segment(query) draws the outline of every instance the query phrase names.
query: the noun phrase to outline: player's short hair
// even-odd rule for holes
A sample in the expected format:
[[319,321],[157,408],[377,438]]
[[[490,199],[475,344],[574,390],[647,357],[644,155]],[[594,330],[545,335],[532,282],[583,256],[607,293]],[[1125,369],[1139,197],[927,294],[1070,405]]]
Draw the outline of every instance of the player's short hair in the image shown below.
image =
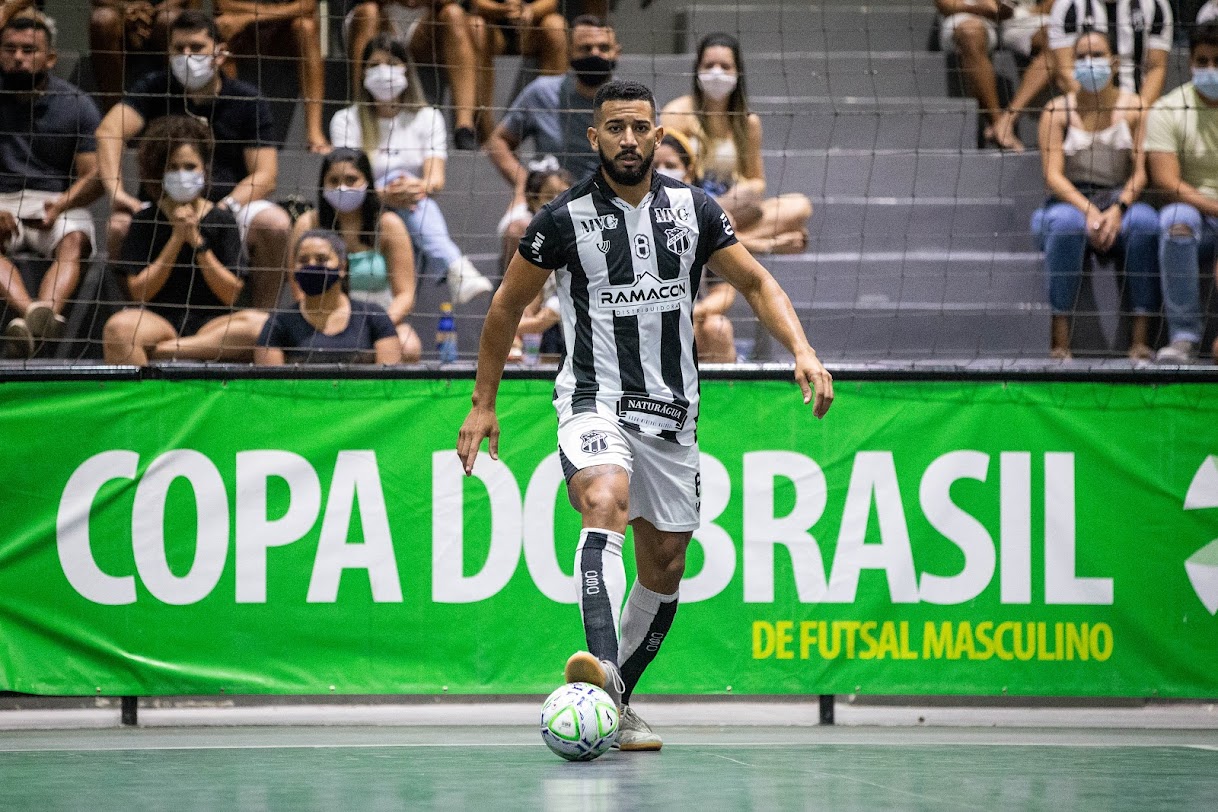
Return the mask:
[[1207,22],[1192,29],[1189,36],[1189,54],[1192,55],[1199,46],[1204,45],[1218,47],[1218,22]]
[[580,14],[571,20],[568,28],[572,31],[577,27],[583,26],[595,28],[602,28],[614,30],[606,19],[598,15],[592,14]]
[[213,41],[218,43],[222,41],[213,17],[198,10],[189,9],[181,12],[175,17],[169,27],[170,36],[173,32],[180,31],[190,32],[205,31]]
[[210,185],[210,168],[214,151],[214,139],[210,126],[197,117],[185,115],[172,115],[154,119],[142,134],[137,154],[137,162],[141,182],[148,190],[153,199],[159,198],[162,179],[171,156],[182,146],[191,146],[198,152],[204,166],[204,173]]
[[33,10],[28,10],[17,14],[10,18],[0,29],[0,36],[9,31],[14,31],[18,32],[31,30],[40,31],[45,35],[48,47],[53,50],[55,46],[56,32],[53,21],[41,13]]
[[618,80],[612,80],[602,85],[597,91],[594,100],[594,119],[599,120],[601,109],[604,103],[612,101],[646,101],[650,105],[654,115],[657,109],[654,95],[648,87],[638,82]]
[[340,264],[340,268],[347,269],[347,247],[341,236],[331,230],[318,228],[308,230],[300,236],[293,247],[292,254],[293,260],[304,241],[311,239],[321,239],[327,242],[335,252]]

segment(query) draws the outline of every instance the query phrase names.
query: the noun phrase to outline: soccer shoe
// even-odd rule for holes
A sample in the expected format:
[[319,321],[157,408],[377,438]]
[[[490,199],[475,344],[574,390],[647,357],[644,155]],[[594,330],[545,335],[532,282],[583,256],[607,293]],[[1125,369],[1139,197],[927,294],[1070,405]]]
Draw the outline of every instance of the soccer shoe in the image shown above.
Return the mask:
[[464,304],[479,296],[489,293],[493,288],[492,282],[479,272],[468,258],[462,256],[451,264],[446,270],[446,278],[452,301],[458,305]]
[[50,304],[46,302],[36,301],[27,310],[25,317],[26,324],[35,338],[43,340],[54,340],[59,338],[63,333],[66,322],[62,316],[55,314]]
[[588,651],[578,651],[569,658],[564,669],[564,682],[587,682],[606,691],[616,706],[620,703],[624,685],[617,666],[606,660],[599,660]]
[[662,738],[651,729],[643,719],[627,704],[620,708],[618,736],[617,742],[614,746],[623,751],[659,751],[663,744]]
[[4,357],[9,358],[16,358],[21,359],[30,358],[35,352],[35,342],[33,334],[26,322],[23,318],[18,317],[11,320],[4,330]]
[[1155,356],[1156,363],[1163,364],[1183,365],[1195,363],[1197,357],[1197,347],[1195,342],[1184,340],[1177,340],[1161,348]]

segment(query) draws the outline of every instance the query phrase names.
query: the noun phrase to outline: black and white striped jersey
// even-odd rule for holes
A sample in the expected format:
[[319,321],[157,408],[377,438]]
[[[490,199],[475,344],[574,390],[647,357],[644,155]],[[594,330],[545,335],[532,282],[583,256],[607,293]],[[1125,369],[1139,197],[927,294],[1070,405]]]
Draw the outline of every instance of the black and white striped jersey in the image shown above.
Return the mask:
[[636,208],[617,197],[599,171],[542,208],[533,219],[518,248],[524,259],[555,272],[567,355],[557,378],[554,399],[560,418],[573,413],[598,412],[634,430],[684,445],[693,444],[700,400],[692,312],[704,264],[715,251],[736,244],[735,234],[720,206],[703,191],[653,173],[652,188]]
[[[1120,56],[1119,87],[1129,93],[1140,93],[1146,53],[1151,50],[1171,51],[1174,19],[1170,0],[1056,0],[1051,9],[1048,30],[1049,47],[1054,50],[1073,46],[1080,35],[1093,30],[1106,36],[1114,53]],[[1109,24],[1114,17],[1115,24]]]

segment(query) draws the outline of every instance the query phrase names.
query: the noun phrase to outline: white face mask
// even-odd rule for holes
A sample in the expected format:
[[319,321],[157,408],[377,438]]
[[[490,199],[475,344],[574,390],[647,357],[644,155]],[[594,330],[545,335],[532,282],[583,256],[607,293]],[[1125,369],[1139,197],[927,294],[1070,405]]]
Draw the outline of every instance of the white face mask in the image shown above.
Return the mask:
[[205,54],[190,55],[184,54],[171,56],[170,61],[171,70],[176,79],[189,91],[196,91],[205,86],[215,76],[215,55]]
[[199,197],[205,185],[205,177],[203,172],[192,170],[178,170],[165,173],[162,182],[162,187],[165,194],[177,203],[188,203]]
[[656,167],[655,171],[661,175],[681,182],[685,182],[685,171],[679,168],[663,167]]
[[398,66],[382,64],[368,68],[365,75],[364,84],[365,89],[379,102],[389,102],[398,98],[407,89],[407,78],[405,66]]
[[367,193],[367,186],[359,187],[340,186],[336,188],[328,188],[323,191],[323,198],[339,213],[348,213],[359,209],[365,201]]
[[716,66],[710,70],[698,73],[698,84],[703,93],[712,100],[721,101],[727,98],[737,86],[737,75],[725,71],[720,67]]

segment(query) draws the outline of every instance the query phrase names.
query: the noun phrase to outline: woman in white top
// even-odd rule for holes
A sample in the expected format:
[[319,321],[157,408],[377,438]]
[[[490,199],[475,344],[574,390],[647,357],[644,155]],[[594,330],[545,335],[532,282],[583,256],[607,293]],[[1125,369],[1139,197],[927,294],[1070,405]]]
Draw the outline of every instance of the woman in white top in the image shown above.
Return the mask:
[[405,221],[425,275],[445,276],[454,302],[459,304],[490,291],[493,285],[478,271],[451,238],[444,216],[431,196],[444,188],[447,132],[442,114],[426,103],[406,48],[392,36],[380,35],[370,41],[363,52],[363,95],[354,105],[337,112],[330,123],[332,145],[364,150],[371,162],[377,189],[384,204],[397,210]]
[[705,36],[698,47],[692,94],[680,97],[665,105],[661,114],[661,122],[666,131],[682,133],[692,143],[702,174],[702,188],[714,196],[730,217],[740,242],[753,253],[800,253],[807,245],[807,223],[812,213],[812,205],[806,195],[795,193],[765,199],[766,183],[761,153],[762,125],[759,116],[748,111],[744,73],[738,41],[729,34],[717,33]]
[[1137,202],[1147,182],[1142,145],[1142,110],[1138,96],[1118,89],[1113,81],[1119,61],[1112,53],[1107,38],[1099,34],[1083,34],[1074,45],[1074,75],[1081,89],[1053,100],[1042,113],[1039,134],[1044,175],[1051,198],[1032,216],[1032,229],[1045,256],[1049,300],[1052,308],[1051,358],[1070,359],[1070,321],[1081,282],[1086,246],[1101,256],[1123,256],[1126,291],[1133,314],[1130,357],[1137,360],[1151,358],[1148,333],[1150,317],[1161,305],[1157,266],[1158,216],[1148,204]]

